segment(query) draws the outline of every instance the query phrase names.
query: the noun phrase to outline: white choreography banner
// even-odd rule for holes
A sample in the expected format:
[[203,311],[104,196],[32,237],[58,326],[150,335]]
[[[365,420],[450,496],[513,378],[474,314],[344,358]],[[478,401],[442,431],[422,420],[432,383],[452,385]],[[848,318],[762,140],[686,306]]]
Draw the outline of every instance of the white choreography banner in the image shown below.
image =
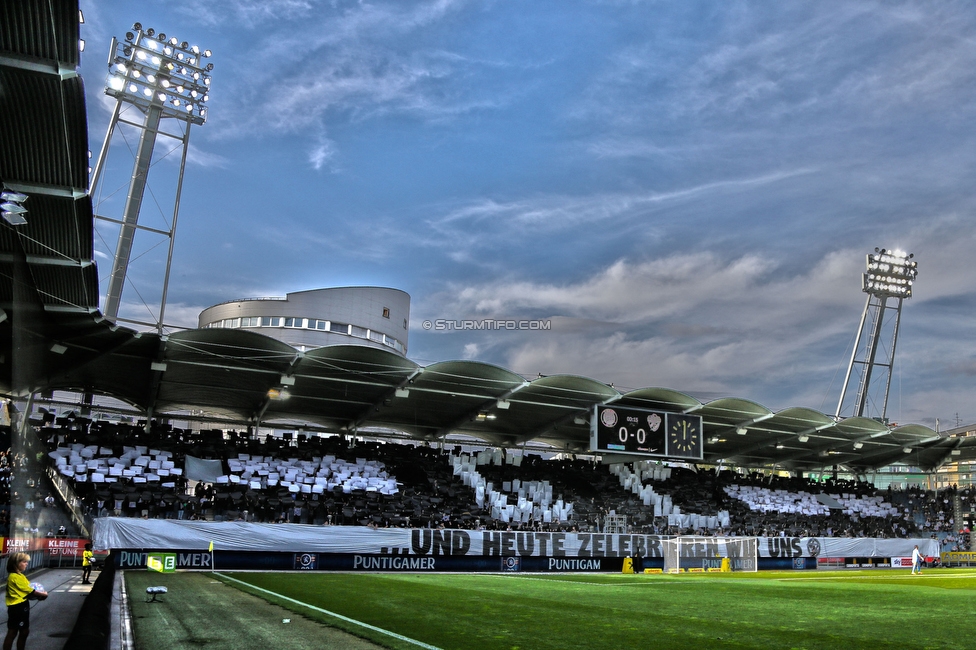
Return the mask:
[[[638,554],[647,557],[663,556],[662,541],[671,537],[658,535],[418,529],[376,529],[354,526],[320,526],[296,524],[262,524],[239,522],[210,522],[106,517],[96,519],[93,540],[97,549],[138,550],[207,550],[212,542],[215,551],[267,551],[343,554],[385,554],[431,556],[626,557]],[[757,540],[759,557],[879,557],[910,556],[915,543],[925,555],[939,555],[937,540],[806,537],[770,537]],[[698,557],[739,555],[736,538],[696,538],[696,543],[682,546],[683,554]]]

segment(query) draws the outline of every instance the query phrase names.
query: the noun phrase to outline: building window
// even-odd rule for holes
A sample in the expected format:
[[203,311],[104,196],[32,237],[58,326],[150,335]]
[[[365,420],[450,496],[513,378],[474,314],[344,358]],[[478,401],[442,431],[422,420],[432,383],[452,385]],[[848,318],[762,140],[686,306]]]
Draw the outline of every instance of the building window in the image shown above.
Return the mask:
[[289,328],[301,328],[305,327],[305,318],[284,317],[284,327]]
[[352,325],[351,328],[351,335],[360,338],[367,338],[368,334],[368,329],[358,326]]
[[385,318],[389,319],[390,317],[390,309],[386,307],[384,307],[382,311],[382,316]]
[[348,335],[349,331],[349,324],[334,322],[333,320],[330,324],[329,331]]
[[224,319],[224,328],[236,328],[240,327],[240,318],[233,319]]
[[328,328],[329,322],[325,320],[315,320],[315,329],[319,330],[328,331],[329,327]]
[[241,327],[259,327],[261,318],[257,317],[245,317],[241,319]]
[[383,342],[384,336],[382,333],[371,330],[369,332],[368,339],[379,342]]

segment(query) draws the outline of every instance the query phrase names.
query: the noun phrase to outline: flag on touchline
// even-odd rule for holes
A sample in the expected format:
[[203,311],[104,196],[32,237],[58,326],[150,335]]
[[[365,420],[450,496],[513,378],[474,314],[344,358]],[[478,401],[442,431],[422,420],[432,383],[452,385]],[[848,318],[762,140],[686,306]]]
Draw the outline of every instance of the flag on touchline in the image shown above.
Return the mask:
[[212,553],[214,549],[214,545],[212,540],[211,539],[209,546],[209,552],[211,552]]

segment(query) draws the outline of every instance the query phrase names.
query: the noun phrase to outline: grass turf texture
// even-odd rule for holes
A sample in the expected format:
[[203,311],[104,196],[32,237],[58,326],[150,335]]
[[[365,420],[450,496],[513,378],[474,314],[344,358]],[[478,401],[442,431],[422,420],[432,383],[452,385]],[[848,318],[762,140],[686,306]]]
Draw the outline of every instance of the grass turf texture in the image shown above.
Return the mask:
[[[125,571],[125,580],[132,616],[132,627],[135,650],[180,650],[206,648],[210,650],[320,650],[324,648],[347,650],[376,650],[377,646],[362,639],[323,625],[219,582],[209,573],[160,574],[143,571]],[[146,603],[146,589],[150,586],[167,586],[168,593],[158,597],[156,602]]]
[[[968,647],[974,619],[970,605],[976,595],[976,572],[964,570],[929,570],[922,576],[911,576],[908,571],[882,570],[863,572],[763,572],[756,574],[643,575],[597,574],[455,574],[229,573],[227,583],[248,591],[239,581],[441,648],[516,649],[633,647],[694,648],[948,648]],[[260,592],[252,592],[293,611],[394,648],[417,647]],[[192,597],[214,601],[208,606],[219,612],[225,590],[211,590]],[[170,597],[176,596],[188,574],[175,574]],[[302,647],[281,636],[278,647]],[[264,647],[243,640],[239,648]]]

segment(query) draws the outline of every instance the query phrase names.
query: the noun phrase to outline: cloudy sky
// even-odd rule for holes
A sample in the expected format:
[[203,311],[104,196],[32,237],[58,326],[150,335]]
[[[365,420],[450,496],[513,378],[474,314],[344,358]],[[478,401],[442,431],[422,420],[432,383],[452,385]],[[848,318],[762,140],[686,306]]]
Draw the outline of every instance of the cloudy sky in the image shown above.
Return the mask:
[[[209,122],[193,129],[181,204],[166,322],[194,326],[200,309],[227,300],[333,286],[376,285],[405,289],[412,297],[408,356],[421,364],[464,358],[494,363],[526,375],[574,373],[613,383],[619,389],[664,385],[702,398],[745,397],[775,410],[797,405],[834,413],[865,301],[860,282],[866,254],[881,246],[913,252],[920,271],[914,297],[904,305],[888,409],[891,421],[946,427],[976,422],[976,263],[976,9],[971,2],[818,1],[782,3],[721,1],[285,0],[203,0],[193,3],[122,0],[81,0],[91,147],[97,157],[115,103],[103,94],[110,42],[137,21],[215,52]],[[549,331],[427,332],[424,320],[535,318],[551,323]],[[158,148],[143,219],[167,214],[166,181],[180,161]],[[127,288],[124,300],[133,318],[159,281],[133,263],[134,282],[145,272],[144,287]],[[104,292],[114,239],[103,229],[95,243]],[[102,214],[125,194],[122,182],[95,199]],[[140,261],[146,262],[166,248],[143,237]]]

